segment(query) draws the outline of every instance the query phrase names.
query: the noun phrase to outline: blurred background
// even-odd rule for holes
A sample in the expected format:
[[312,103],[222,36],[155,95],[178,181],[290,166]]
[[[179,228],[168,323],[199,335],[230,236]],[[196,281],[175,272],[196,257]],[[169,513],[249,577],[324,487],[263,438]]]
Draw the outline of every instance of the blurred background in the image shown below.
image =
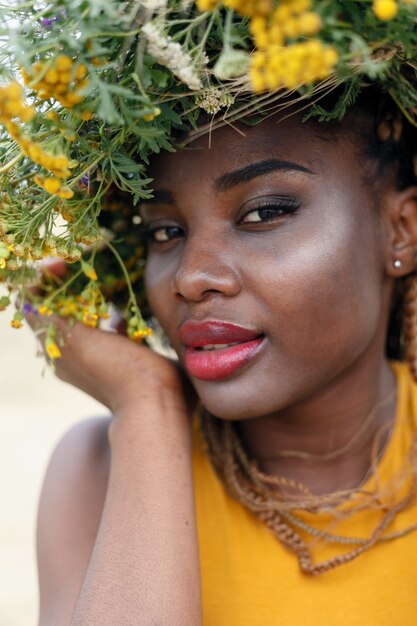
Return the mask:
[[44,475],[52,450],[65,431],[78,421],[87,417],[107,414],[106,409],[83,393],[58,380],[46,366],[43,358],[37,355],[37,344],[26,324],[22,329],[12,329],[9,324],[13,311],[0,312],[0,533],[0,626],[33,626],[37,623],[38,599],[36,572],[35,533],[37,504]]

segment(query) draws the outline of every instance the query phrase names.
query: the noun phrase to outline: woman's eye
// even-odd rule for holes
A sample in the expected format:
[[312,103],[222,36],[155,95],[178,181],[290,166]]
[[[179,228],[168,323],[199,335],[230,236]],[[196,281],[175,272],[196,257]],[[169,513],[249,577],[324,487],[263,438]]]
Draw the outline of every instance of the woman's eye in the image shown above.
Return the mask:
[[171,241],[180,237],[183,235],[182,229],[177,226],[162,226],[150,228],[147,232],[147,238],[150,242],[158,244],[159,243],[163,243]]
[[294,214],[299,205],[294,202],[289,202],[286,204],[280,204],[264,206],[255,208],[247,212],[241,220],[241,223],[257,223],[270,222],[290,213]]

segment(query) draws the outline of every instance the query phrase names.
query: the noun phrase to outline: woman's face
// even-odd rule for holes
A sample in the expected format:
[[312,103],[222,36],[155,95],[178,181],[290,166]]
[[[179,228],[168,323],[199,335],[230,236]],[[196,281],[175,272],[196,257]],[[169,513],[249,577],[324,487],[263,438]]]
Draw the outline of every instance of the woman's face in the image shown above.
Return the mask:
[[204,405],[213,414],[230,420],[273,414],[325,390],[330,382],[359,363],[369,352],[382,351],[389,287],[385,278],[383,247],[374,190],[366,184],[358,141],[346,130],[336,137],[326,135],[325,127],[303,124],[294,116],[281,123],[271,119],[239,132],[227,127],[213,133],[209,149],[206,137],[185,150],[161,155],[152,168],[156,191],[154,200],[142,206],[142,215],[150,233],[146,274],[148,300]]

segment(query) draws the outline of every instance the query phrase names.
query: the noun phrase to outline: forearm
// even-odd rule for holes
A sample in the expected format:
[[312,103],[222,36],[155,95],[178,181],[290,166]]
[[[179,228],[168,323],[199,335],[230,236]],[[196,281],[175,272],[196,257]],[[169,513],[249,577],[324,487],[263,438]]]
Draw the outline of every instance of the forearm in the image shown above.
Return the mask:
[[191,433],[185,409],[153,402],[138,409],[131,406],[125,414],[117,416],[111,436],[112,456],[108,490],[96,542],[72,621],[72,626],[98,624],[102,626],[122,624],[198,626],[201,622],[199,565],[191,464]]

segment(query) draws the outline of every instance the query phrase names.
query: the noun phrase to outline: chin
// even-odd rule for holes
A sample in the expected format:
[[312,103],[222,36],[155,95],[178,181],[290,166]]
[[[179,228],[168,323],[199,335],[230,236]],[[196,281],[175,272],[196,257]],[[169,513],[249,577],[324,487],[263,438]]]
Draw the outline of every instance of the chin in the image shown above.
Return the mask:
[[253,391],[253,386],[243,385],[239,384],[235,381],[211,382],[193,381],[193,385],[200,400],[206,410],[214,416],[227,421],[236,421],[256,418],[276,412],[285,407],[286,399],[282,398],[282,402],[279,401],[279,394],[274,393],[274,398],[266,398],[264,392]]

